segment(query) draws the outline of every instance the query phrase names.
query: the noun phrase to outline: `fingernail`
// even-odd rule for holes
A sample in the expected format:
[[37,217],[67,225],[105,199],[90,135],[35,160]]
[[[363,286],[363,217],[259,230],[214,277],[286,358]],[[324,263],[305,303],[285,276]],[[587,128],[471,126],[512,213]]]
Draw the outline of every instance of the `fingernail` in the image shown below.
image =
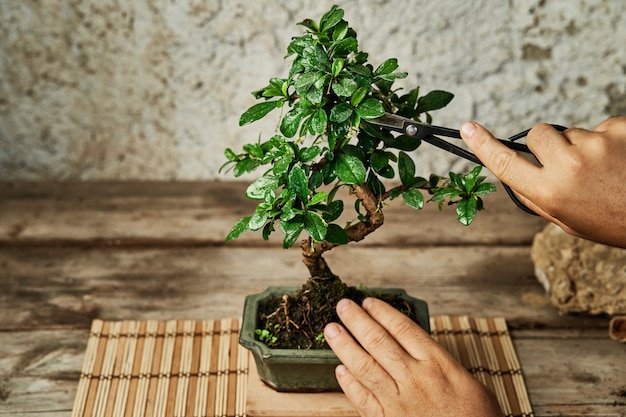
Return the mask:
[[337,324],[333,323],[329,323],[325,328],[324,333],[326,338],[329,339],[333,338],[339,334],[340,330]]
[[368,309],[372,306],[373,300],[372,298],[366,298],[362,303],[362,307],[366,310],[370,310]]
[[336,367],[336,375],[338,376],[342,376],[346,375],[347,371],[346,367],[343,365],[341,364]]
[[337,312],[339,313],[343,312],[347,310],[349,306],[349,302],[347,299],[343,299],[339,301],[336,307]]
[[466,137],[472,137],[476,131],[476,127],[474,123],[470,122],[467,122],[462,125],[461,130],[462,135]]

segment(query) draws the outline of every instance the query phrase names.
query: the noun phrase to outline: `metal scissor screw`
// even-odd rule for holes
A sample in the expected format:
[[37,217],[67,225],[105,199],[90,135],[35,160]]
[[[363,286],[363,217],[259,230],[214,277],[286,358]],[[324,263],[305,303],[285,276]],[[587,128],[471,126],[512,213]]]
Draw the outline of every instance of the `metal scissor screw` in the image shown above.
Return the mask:
[[414,125],[411,124],[407,126],[405,130],[406,134],[410,136],[415,136],[418,132],[418,128]]

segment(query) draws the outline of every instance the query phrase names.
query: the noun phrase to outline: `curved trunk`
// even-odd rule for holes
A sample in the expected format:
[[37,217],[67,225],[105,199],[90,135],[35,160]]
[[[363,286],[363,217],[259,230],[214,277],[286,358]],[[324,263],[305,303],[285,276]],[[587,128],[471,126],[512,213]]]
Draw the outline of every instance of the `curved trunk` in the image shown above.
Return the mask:
[[[380,207],[380,202],[379,197],[375,195],[367,185],[365,184],[352,186],[351,191],[361,203],[361,207],[365,208],[367,221],[360,221],[348,227],[346,231],[348,238],[348,242],[354,242],[362,240],[369,234],[381,226],[384,221],[384,217]],[[303,262],[308,269],[311,277],[324,279],[329,278],[336,278],[323,257],[323,254],[338,245],[326,241],[313,243],[311,236],[309,238],[302,241],[301,245]]]

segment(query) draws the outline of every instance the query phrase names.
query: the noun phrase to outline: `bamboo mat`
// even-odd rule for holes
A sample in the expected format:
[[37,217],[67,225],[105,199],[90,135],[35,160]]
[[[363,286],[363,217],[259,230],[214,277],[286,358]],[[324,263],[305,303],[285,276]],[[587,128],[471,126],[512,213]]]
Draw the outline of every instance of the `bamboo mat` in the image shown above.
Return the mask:
[[[342,393],[300,394],[277,393],[260,382],[256,376],[253,363],[247,351],[238,345],[239,319],[220,320],[120,321],[93,320],[73,410],[72,417],[110,416],[121,417],[129,416],[138,417],[158,416],[169,417],[204,416],[209,417],[300,416],[358,416]],[[479,380],[495,392],[506,416],[533,416],[520,365],[513,347],[504,318],[486,319],[466,317],[437,316],[431,318],[431,334],[440,343]]]

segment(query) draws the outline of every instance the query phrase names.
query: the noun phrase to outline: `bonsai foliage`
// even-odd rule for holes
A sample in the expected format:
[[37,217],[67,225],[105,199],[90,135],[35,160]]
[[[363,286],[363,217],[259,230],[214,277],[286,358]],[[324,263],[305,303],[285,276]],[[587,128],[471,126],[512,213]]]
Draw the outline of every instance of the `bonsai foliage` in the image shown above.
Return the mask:
[[[383,224],[386,201],[400,198],[409,206],[417,210],[423,209],[426,195],[440,206],[455,205],[458,221],[468,226],[484,205],[481,197],[496,189],[479,175],[482,167],[477,167],[467,174],[450,173],[448,178],[432,175],[428,178],[416,176],[416,165],[410,154],[420,146],[419,140],[403,135],[395,136],[366,122],[389,112],[428,123],[432,121],[430,112],[445,107],[453,98],[452,93],[436,90],[420,96],[419,86],[402,95],[393,85],[395,80],[407,77],[407,73],[398,71],[398,59],[390,58],[375,67],[367,62],[368,54],[359,50],[357,35],[344,19],[344,11],[334,5],[318,22],[308,19],[298,23],[306,29],[302,36],[294,37],[287,48],[287,57],[292,61],[287,78],[272,78],[266,86],[252,93],[260,101],[244,112],[239,121],[240,125],[252,123],[271,113],[279,116],[278,133],[266,140],[260,140],[244,145],[241,154],[226,148],[225,155],[228,160],[222,168],[230,168],[237,177],[261,167],[266,167],[262,176],[251,183],[246,192],[246,197],[259,201],[254,213],[241,219],[226,237],[228,241],[237,238],[246,230],[261,231],[265,240],[278,229],[283,232],[283,248],[290,248],[304,231],[306,238],[301,244],[304,262],[315,279],[335,277],[321,255],[336,246],[363,239]],[[346,208],[346,203],[336,194],[344,186],[354,198],[354,221],[339,225],[338,220]]]

